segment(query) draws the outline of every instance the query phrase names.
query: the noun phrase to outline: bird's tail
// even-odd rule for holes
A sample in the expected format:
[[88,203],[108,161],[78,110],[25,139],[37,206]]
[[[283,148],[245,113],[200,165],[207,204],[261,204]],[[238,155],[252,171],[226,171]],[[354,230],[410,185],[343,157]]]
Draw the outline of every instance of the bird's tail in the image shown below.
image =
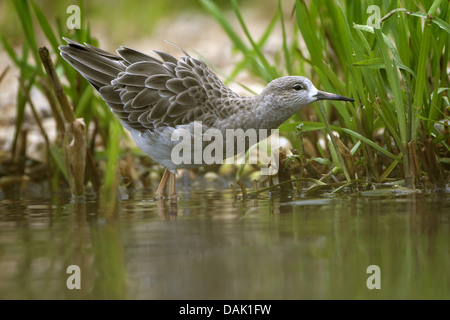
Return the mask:
[[119,73],[125,71],[127,63],[123,59],[122,57],[112,54],[88,44],[82,45],[76,42],[66,38],[63,39],[69,44],[58,47],[62,57],[86,79],[90,82],[93,87],[97,90],[105,86],[110,86],[112,80],[116,78]]

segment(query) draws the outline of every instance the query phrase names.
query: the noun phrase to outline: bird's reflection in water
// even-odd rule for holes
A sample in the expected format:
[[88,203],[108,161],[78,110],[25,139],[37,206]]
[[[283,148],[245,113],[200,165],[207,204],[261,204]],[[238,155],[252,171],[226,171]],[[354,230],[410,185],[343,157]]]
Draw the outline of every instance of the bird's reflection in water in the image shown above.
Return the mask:
[[171,220],[175,220],[177,216],[178,212],[178,199],[174,198],[169,198],[169,200],[161,199],[157,199],[156,202],[158,210],[158,214],[160,218],[165,220],[167,219]]

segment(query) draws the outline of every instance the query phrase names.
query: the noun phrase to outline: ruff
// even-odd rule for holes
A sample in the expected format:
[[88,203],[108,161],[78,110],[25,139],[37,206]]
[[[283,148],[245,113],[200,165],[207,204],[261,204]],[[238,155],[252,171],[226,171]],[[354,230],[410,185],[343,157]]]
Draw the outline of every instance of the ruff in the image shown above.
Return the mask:
[[259,95],[251,97],[240,96],[227,87],[223,83],[204,62],[190,56],[182,50],[185,55],[179,59],[160,51],[153,51],[161,58],[158,59],[126,47],[122,47],[117,50],[117,56],[87,44],[83,45],[68,39],[64,39],[69,45],[60,46],[61,56],[85,78],[98,92],[124,127],[129,130],[138,147],[166,169],[156,192],[156,197],[162,197],[169,179],[169,196],[175,196],[175,175],[178,168],[192,168],[204,166],[205,163],[187,163],[175,164],[171,158],[172,150],[179,142],[171,139],[174,130],[181,129],[193,132],[195,123],[201,123],[203,132],[212,128],[217,129],[224,133],[228,129],[264,129],[271,130],[276,128],[303,107],[318,100],[336,100],[353,102],[353,99],[317,90],[309,79],[299,76],[287,76],[272,80]]

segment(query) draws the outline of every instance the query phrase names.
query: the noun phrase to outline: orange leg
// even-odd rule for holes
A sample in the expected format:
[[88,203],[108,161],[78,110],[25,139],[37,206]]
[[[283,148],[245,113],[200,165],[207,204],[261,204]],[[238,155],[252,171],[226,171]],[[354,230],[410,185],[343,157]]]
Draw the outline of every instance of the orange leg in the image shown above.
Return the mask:
[[158,187],[155,194],[157,199],[161,198],[165,195],[164,194],[169,176],[170,175],[172,175],[167,168],[165,171]]
[[174,198],[176,197],[175,184],[175,174],[171,173],[170,172],[169,189],[169,198]]

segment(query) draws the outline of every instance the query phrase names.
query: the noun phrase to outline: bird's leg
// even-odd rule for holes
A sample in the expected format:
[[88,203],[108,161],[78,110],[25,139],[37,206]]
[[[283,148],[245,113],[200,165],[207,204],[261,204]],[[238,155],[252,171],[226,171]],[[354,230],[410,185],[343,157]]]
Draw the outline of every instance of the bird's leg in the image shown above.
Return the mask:
[[169,198],[174,198],[176,197],[175,184],[175,175],[174,173],[170,173],[169,188]]
[[168,169],[165,169],[163,176],[157,189],[155,194],[157,199],[160,198],[162,198],[164,194],[166,188],[167,182],[168,179],[171,174]]

